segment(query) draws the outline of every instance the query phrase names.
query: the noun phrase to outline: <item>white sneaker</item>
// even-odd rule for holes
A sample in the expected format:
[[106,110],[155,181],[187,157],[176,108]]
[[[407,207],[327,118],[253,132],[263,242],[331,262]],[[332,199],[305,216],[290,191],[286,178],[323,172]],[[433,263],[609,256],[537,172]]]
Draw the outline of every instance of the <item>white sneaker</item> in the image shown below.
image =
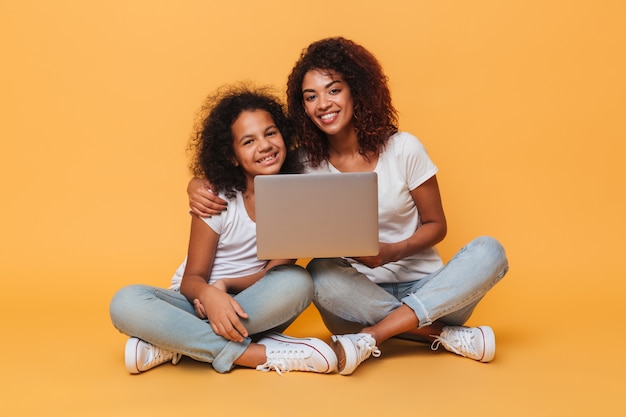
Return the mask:
[[275,370],[279,375],[283,372],[298,371],[325,373],[330,373],[335,371],[337,367],[337,358],[334,352],[327,344],[320,340],[315,338],[294,338],[277,333],[269,333],[257,343],[265,345],[267,360],[265,364],[259,365],[256,369],[262,371],[266,371]]
[[438,350],[439,345],[443,345],[446,350],[481,362],[489,362],[495,357],[495,336],[493,330],[487,326],[472,327],[458,326],[445,326],[439,336],[434,336],[435,340],[430,347],[434,350]]
[[170,361],[175,365],[180,361],[181,355],[177,353],[171,352],[155,346],[149,343],[135,337],[131,337],[126,343],[125,352],[125,365],[128,372],[135,374],[146,371],[163,363]]
[[362,362],[370,356],[378,357],[382,354],[376,345],[376,341],[371,335],[364,333],[358,333],[360,334],[333,335],[331,344],[338,358],[338,370],[341,375],[351,375],[361,362]]

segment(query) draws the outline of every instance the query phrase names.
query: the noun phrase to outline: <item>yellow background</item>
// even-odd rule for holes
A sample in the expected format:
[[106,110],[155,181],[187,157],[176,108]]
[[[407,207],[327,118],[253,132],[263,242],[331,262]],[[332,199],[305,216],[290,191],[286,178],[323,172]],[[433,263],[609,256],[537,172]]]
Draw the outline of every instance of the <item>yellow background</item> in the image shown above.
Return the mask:
[[[626,227],[624,217],[626,62],[626,4],[620,0],[524,1],[352,1],[331,2],[158,0],[92,2],[76,0],[0,2],[0,175],[1,179],[0,258],[3,274],[0,308],[2,327],[0,393],[3,415],[178,415],[195,412],[213,416],[499,415],[624,415],[626,389],[623,321],[626,316],[623,256]],[[350,377],[294,373],[282,376],[241,369],[221,376],[207,366],[186,359],[176,368],[166,365],[137,377],[126,374],[122,363],[125,338],[110,325],[107,305],[116,288],[136,282],[165,286],[185,254],[189,221],[185,189],[188,176],[185,147],[194,117],[204,96],[220,84],[244,79],[273,84],[282,91],[288,74],[302,49],[312,41],[335,34],[349,37],[369,48],[386,67],[402,127],[422,139],[440,170],[439,178],[450,231],[440,250],[446,259],[471,238],[484,233],[499,238],[507,249],[512,271],[482,302],[470,323],[492,325],[499,339],[496,360],[488,366],[397,340],[385,344],[382,358],[370,360]],[[311,308],[289,331],[293,335],[329,336]]]

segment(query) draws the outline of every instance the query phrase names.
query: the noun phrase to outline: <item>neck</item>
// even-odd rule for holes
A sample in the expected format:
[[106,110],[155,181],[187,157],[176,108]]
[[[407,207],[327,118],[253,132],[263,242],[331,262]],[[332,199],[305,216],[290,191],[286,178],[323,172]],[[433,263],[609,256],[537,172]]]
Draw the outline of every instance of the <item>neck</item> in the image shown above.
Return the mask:
[[335,140],[329,137],[329,154],[328,161],[337,169],[342,172],[369,172],[375,169],[378,159],[378,155],[368,155],[367,157],[359,153],[358,140],[355,134],[348,137],[344,137],[343,140]]
[[358,138],[355,131],[351,130],[348,134],[340,134],[331,136],[327,136],[329,151],[330,154],[334,154],[341,157],[349,155],[358,154]]
[[245,190],[241,193],[245,199],[249,199],[254,197],[254,179],[250,177],[247,181]]

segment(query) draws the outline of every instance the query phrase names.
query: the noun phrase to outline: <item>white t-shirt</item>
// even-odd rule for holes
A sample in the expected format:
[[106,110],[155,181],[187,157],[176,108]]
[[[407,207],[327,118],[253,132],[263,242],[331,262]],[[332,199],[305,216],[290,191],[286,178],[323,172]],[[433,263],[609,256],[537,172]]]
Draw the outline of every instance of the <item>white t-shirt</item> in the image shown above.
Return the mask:
[[[411,196],[410,191],[416,188],[435,175],[438,170],[427,154],[426,150],[420,141],[410,133],[400,132],[391,137],[379,157],[375,171],[378,176],[379,241],[387,243],[394,243],[410,237],[421,224],[418,211]],[[439,269],[443,264],[436,248],[432,247],[410,257],[375,268],[370,268],[349,258],[347,258],[356,269],[370,278],[373,282],[382,283],[414,281]],[[313,168],[307,166],[304,171],[308,173],[331,172],[340,172],[328,162],[323,162],[319,167]]]
[[[219,238],[209,282],[212,283],[223,278],[231,278],[249,275],[260,271],[267,265],[267,260],[259,260],[257,256],[256,235],[256,224],[250,219],[245,208],[242,195],[239,191],[234,199],[229,200],[228,209],[220,215],[201,219],[218,234]],[[179,290],[186,264],[186,258],[172,278],[170,289]],[[222,194],[220,198],[227,199]]]

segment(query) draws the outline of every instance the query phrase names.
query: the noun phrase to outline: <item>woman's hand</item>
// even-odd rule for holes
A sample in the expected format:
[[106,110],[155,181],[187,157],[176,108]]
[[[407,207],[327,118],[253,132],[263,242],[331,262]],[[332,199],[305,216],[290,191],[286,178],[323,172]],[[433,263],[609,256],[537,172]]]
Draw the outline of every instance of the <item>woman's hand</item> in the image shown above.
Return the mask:
[[396,258],[397,256],[394,251],[394,244],[379,242],[379,253],[373,256],[357,257],[352,257],[357,261],[369,267],[369,268],[373,268],[398,260]]
[[239,318],[248,318],[247,314],[233,297],[226,293],[211,285],[207,285],[201,296],[194,301],[194,307],[206,313],[206,316],[215,334],[235,342],[241,342],[248,336],[248,332],[241,322]]
[[219,197],[211,191],[211,184],[205,179],[194,177],[188,182],[187,192],[189,196],[189,203],[191,211],[199,217],[210,217],[213,215],[218,215],[227,208],[227,202]]
[[367,266],[373,268],[414,255],[427,248],[433,247],[445,237],[447,230],[447,225],[436,176],[435,175],[410,192],[420,215],[421,226],[417,228],[413,234],[403,241],[392,243],[379,243],[379,254],[375,256],[352,258]]

